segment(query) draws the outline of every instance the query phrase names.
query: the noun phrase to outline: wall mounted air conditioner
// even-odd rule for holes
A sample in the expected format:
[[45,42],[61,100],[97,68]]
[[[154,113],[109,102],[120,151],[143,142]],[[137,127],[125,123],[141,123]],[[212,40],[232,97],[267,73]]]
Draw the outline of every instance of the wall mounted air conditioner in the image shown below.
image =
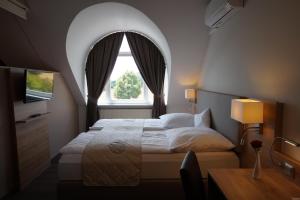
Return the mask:
[[24,4],[17,0],[0,0],[0,7],[20,17],[26,20],[27,19],[27,15],[28,7],[24,5]]
[[244,0],[211,0],[207,7],[205,15],[205,24],[211,28],[218,28],[222,26],[229,18],[241,8],[244,6]]

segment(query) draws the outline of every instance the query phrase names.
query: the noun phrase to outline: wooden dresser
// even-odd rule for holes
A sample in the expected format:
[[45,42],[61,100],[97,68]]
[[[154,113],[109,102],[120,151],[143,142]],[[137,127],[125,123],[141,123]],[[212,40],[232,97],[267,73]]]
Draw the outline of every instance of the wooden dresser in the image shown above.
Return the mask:
[[[46,111],[45,102],[37,102],[32,105],[26,104],[25,106],[21,104],[19,105],[15,105],[15,110],[16,122],[16,138],[17,142],[18,164],[20,181],[20,185],[21,189],[28,185],[32,180],[38,176],[49,166],[50,162],[49,149],[48,126],[48,121]],[[30,108],[30,112],[41,113],[46,113],[42,115],[35,117],[29,117],[30,115],[26,117],[21,118],[19,117],[23,115],[18,112],[21,111],[26,111],[27,107],[33,107],[34,109]]]
[[18,182],[18,188],[22,189],[27,186],[30,182],[42,173],[50,165],[49,136],[47,102],[43,101],[23,104],[24,69],[11,68],[10,71],[10,82],[11,100],[13,103],[12,109],[13,117],[12,129],[13,131],[12,135],[14,135],[16,153],[15,158],[17,162],[16,172],[18,175],[16,182]]

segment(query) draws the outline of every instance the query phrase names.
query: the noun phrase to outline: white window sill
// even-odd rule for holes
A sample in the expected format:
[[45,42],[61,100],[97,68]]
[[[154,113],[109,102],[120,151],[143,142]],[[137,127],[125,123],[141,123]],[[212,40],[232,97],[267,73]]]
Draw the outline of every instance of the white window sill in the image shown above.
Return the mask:
[[152,109],[153,104],[108,104],[104,105],[98,105],[98,108],[103,109]]

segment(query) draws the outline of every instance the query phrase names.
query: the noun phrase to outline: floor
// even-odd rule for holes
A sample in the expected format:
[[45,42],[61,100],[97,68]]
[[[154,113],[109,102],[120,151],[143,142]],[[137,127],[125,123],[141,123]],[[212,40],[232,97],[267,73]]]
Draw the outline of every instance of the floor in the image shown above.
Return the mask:
[[5,198],[3,200],[57,200],[56,185],[58,181],[57,170],[57,163],[52,163],[50,167],[39,177],[33,181],[30,185],[21,192]]

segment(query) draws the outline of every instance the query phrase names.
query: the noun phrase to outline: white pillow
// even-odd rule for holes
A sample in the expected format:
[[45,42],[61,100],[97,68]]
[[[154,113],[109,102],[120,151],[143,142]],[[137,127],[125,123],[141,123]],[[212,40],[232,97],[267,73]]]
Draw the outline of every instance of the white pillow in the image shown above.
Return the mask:
[[208,127],[209,129],[210,125],[210,111],[207,107],[207,109],[203,110],[201,113],[197,114],[194,115],[194,126],[197,127]]
[[160,116],[160,118],[162,121],[162,126],[165,128],[172,129],[170,128],[188,127],[193,127],[194,125],[194,115],[187,113],[169,113],[171,114],[167,114]]
[[186,152],[190,150],[192,150],[196,152],[205,152],[226,151],[230,150],[235,147],[231,142],[222,135],[216,131],[212,129],[203,127],[202,128],[194,127],[186,127],[182,128],[178,128],[175,133],[174,129],[169,131],[174,133],[168,135],[169,137],[169,146],[171,151],[176,152]]

